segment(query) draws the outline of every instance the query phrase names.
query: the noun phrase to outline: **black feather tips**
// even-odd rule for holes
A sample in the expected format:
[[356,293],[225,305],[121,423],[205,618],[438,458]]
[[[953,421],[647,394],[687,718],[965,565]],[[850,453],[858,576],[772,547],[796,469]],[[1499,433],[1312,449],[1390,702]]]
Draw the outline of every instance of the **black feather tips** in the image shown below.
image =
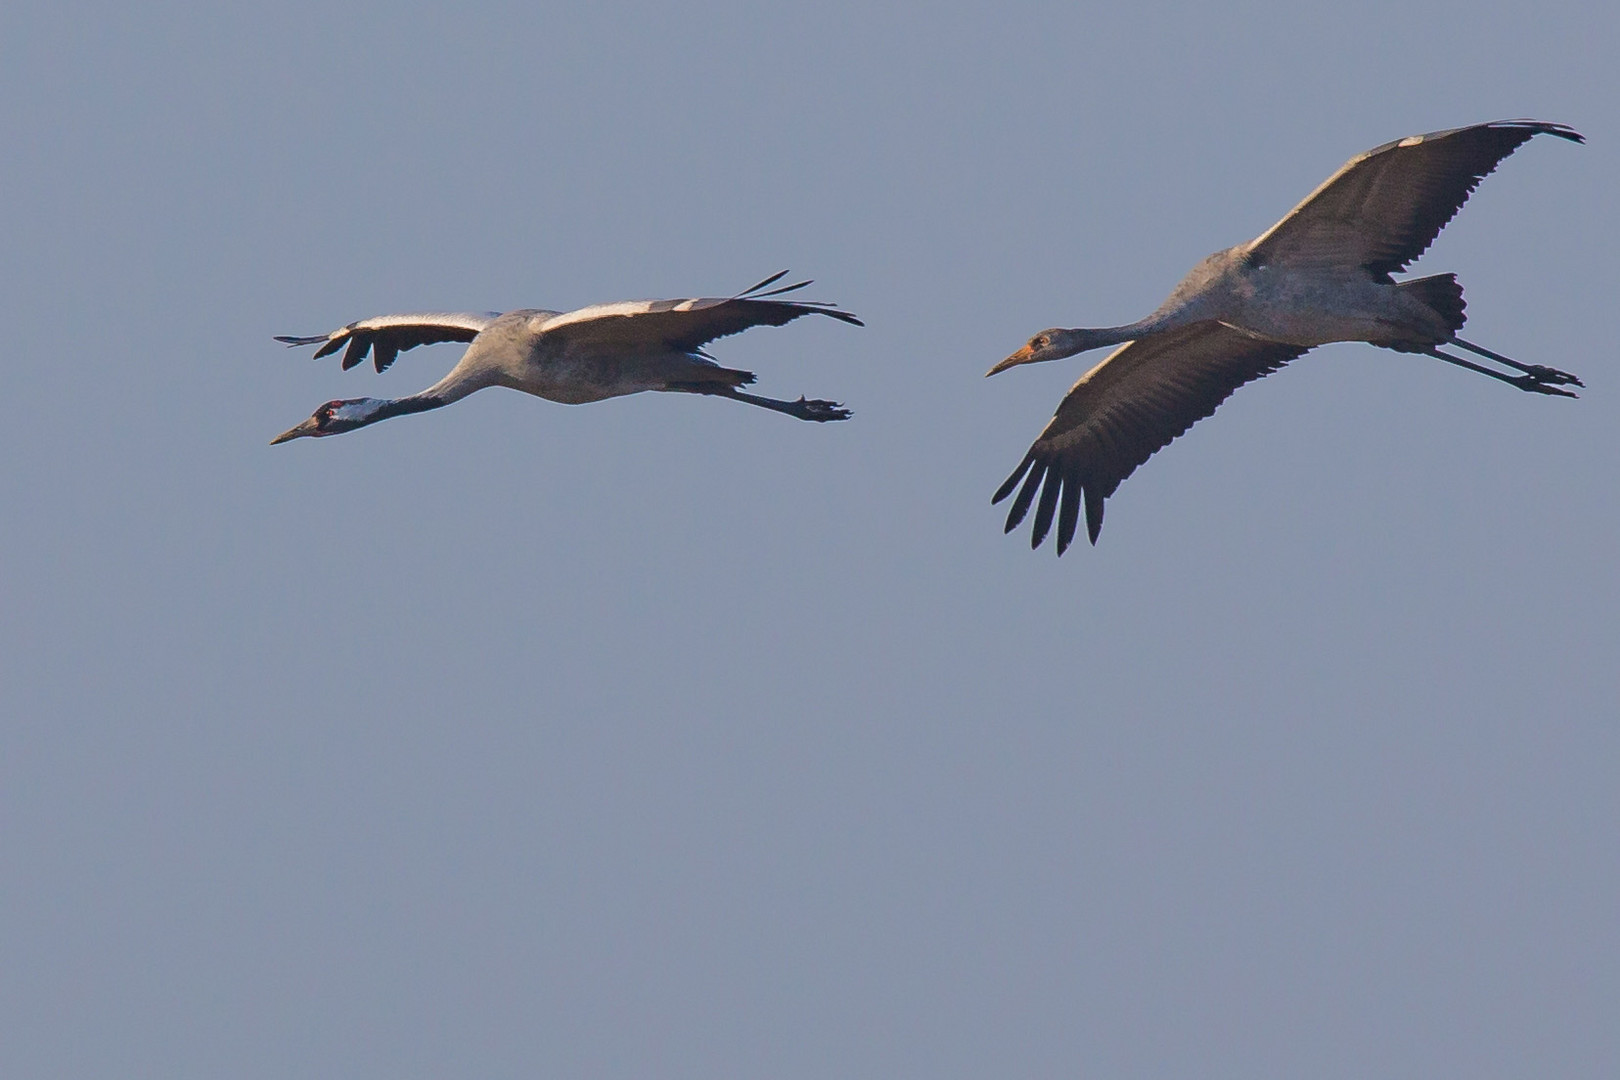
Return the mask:
[[[789,285],[762,291],[788,274],[788,269],[771,275],[749,288],[733,295],[730,299],[737,301],[759,302],[803,289],[813,283],[813,279],[808,279]],[[791,300],[779,302],[787,309],[791,309],[794,317],[801,314],[820,313],[854,326],[865,326],[864,322],[851,313],[839,309],[835,303],[822,301]]]
[[1586,141],[1583,135],[1568,125],[1527,119],[1517,119],[1492,123],[1486,126],[1495,129],[1510,129],[1527,130],[1532,134],[1548,134],[1583,145]]
[[446,342],[471,342],[480,331],[474,327],[428,323],[396,322],[379,325],[351,324],[330,334],[306,337],[277,335],[274,339],[293,347],[320,343],[312,358],[318,360],[343,350],[342,369],[348,370],[362,363],[370,355],[376,372],[382,373],[392,365],[401,352],[424,345]]
[[[1032,450],[992,496],[992,505],[1000,503],[1017,489],[1018,493],[1008,511],[1004,532],[1009,534],[1025,519],[1033,503],[1036,509],[1031,534],[1031,549],[1039,548],[1049,534],[1055,514],[1057,523],[1056,554],[1061,557],[1076,536],[1082,501],[1084,505],[1089,542],[1096,545],[1103,522],[1105,493],[1081,476],[1064,468],[1062,460],[1052,457],[1040,457]],[[1039,503],[1034,502],[1037,491],[1040,496]]]

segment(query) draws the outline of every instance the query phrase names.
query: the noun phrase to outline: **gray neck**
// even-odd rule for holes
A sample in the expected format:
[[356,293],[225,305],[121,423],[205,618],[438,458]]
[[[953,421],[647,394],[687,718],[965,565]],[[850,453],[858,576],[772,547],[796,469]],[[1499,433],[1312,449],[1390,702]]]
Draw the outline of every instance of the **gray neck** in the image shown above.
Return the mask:
[[406,397],[380,401],[363,419],[360,426],[403,415],[436,409],[452,403],[478,390],[494,384],[493,378],[482,368],[461,364],[440,382],[427,389]]
[[480,342],[475,342],[463,356],[461,361],[439,382],[410,397],[399,400],[403,403],[418,399],[431,400],[435,404],[406,409],[417,412],[421,408],[432,408],[452,403],[477,391],[498,384],[499,380],[495,368],[483,360],[488,351],[480,348]]
[[424,394],[416,394],[408,397],[386,401],[367,418],[367,423],[375,422],[401,415],[431,410],[449,404],[449,400]]
[[1061,352],[1053,350],[1059,356],[1069,356],[1095,349],[1119,345],[1168,328],[1172,320],[1156,315],[1121,326],[1098,328],[1080,328],[1063,330],[1061,339],[1053,343],[1061,347]]
[[1240,245],[1210,255],[1198,263],[1172,291],[1168,298],[1148,317],[1123,326],[1094,329],[1076,329],[1065,332],[1074,352],[1120,344],[1146,336],[1179,328],[1205,319],[1216,318],[1234,302],[1232,291],[1235,284],[1246,272],[1247,245]]
[[394,417],[436,409],[452,403],[478,390],[496,384],[493,374],[482,364],[469,364],[465,354],[462,362],[437,384],[413,395],[396,399],[363,399],[367,407],[362,414],[352,419],[352,427],[361,427]]

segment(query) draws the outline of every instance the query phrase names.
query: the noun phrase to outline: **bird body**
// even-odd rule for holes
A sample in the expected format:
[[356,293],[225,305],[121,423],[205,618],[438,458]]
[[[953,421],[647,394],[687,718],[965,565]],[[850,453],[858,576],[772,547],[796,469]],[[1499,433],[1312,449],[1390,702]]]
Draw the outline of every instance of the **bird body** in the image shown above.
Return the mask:
[[1286,267],[1252,262],[1248,245],[1240,245],[1208,256],[1172,295],[1186,297],[1178,306],[1175,326],[1213,318],[1267,340],[1308,347],[1341,341],[1359,341],[1385,346],[1417,341],[1438,344],[1452,336],[1446,319],[1398,283],[1376,280],[1367,275],[1346,275],[1332,267],[1317,265]]
[[[1251,263],[1247,245],[1240,245],[1209,255],[1192,270],[1153,314],[1133,324],[1095,330],[1048,331],[1074,352],[1120,344],[1206,320],[1220,321],[1262,339],[1310,347],[1337,341],[1362,341],[1385,346],[1421,340],[1437,344],[1450,338],[1449,325],[1429,306],[1402,289],[1405,283],[1379,282],[1367,276],[1348,277],[1327,267],[1279,268]],[[997,371],[1016,365],[1004,361]]]
[[276,338],[292,346],[319,344],[316,359],[346,348],[341,366],[351,368],[371,354],[379,373],[391,365],[400,351],[435,342],[468,341],[463,357],[441,381],[420,392],[401,399],[354,399],[326,403],[308,420],[272,440],[277,443],[300,437],[336,434],[395,416],[442,407],[484,388],[505,387],[564,404],[582,404],[649,390],[719,395],[813,421],[843,420],[850,414],[835,402],[815,400],[781,401],[745,393],[738,388],[755,381],[751,372],[722,367],[702,350],[709,341],[759,325],[781,325],[805,314],[822,314],[860,326],[858,318],[827,303],[772,299],[805,286],[809,281],[761,293],[783,275],[778,274],[733,297],[619,302],[592,306],[565,313],[541,309],[482,314],[452,313],[383,316],[353,323],[327,335]]
[[[1517,119],[1399,139],[1351,159],[1278,223],[1254,240],[1213,254],[1198,263],[1151,316],[1119,327],[1045,330],[988,372],[1070,356],[1092,348],[1121,346],[1077,381],[1018,468],[993,496],[998,503],[1017,490],[1005,526],[1012,531],[1035,505],[1032,546],[1039,546],[1057,517],[1059,555],[1071,543],[1083,502],[1089,537],[1094,544],[1101,529],[1104,501],[1137,466],[1214,409],[1240,385],[1274,371],[1315,346],[1343,340],[1426,354],[1538,394],[1574,397],[1561,386],[1582,384],[1575,376],[1547,367],[1520,363],[1456,337],[1465,320],[1462,290],[1451,273],[1396,282],[1392,276],[1417,258],[1501,159],[1538,133],[1580,142],[1582,136],[1561,125]],[[1511,376],[1440,349],[1453,345],[1522,373]]]

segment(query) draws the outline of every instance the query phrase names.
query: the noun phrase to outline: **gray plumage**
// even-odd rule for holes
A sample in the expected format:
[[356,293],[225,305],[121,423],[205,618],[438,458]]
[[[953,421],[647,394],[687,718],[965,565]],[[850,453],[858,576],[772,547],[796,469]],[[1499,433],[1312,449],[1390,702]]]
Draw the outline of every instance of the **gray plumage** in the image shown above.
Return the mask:
[[386,371],[400,352],[425,344],[466,341],[469,346],[450,374],[430,388],[402,399],[355,399],[327,402],[307,420],[272,440],[272,445],[299,437],[335,435],[394,416],[442,407],[485,387],[503,386],[562,403],[577,404],[646,391],[682,392],[724,397],[818,423],[849,418],[849,412],[836,402],[820,400],[781,401],[740,391],[756,379],[751,372],[722,367],[702,350],[712,341],[759,325],[781,325],[807,314],[821,314],[859,327],[860,319],[828,302],[777,299],[811,283],[807,281],[764,292],[784,275],[782,271],[740,294],[723,298],[629,301],[591,306],[568,313],[532,308],[505,313],[444,313],[382,316],[358,321],[325,335],[276,337],[291,347],[317,345],[316,359],[344,350],[342,368],[352,368],[371,354],[377,372]]
[[[1098,329],[1052,329],[1040,333],[989,373],[1111,345],[1121,346],[1077,381],[1019,466],[992,497],[995,504],[1017,491],[1006,518],[1006,532],[1017,527],[1033,505],[1032,547],[1042,544],[1056,516],[1060,556],[1073,540],[1083,502],[1090,542],[1099,537],[1105,501],[1133,470],[1215,408],[1239,386],[1274,371],[1315,346],[1336,341],[1362,341],[1399,351],[1423,353],[1534,393],[1575,397],[1561,386],[1582,384],[1575,376],[1552,368],[1520,363],[1456,337],[1466,318],[1462,290],[1451,273],[1398,282],[1391,277],[1418,258],[1496,164],[1538,133],[1583,142],[1568,126],[1514,119],[1433,133],[1393,141],[1351,159],[1274,226],[1251,242],[1213,254],[1197,265],[1153,314],[1132,324]],[[1513,376],[1439,349],[1452,345],[1520,372]]]

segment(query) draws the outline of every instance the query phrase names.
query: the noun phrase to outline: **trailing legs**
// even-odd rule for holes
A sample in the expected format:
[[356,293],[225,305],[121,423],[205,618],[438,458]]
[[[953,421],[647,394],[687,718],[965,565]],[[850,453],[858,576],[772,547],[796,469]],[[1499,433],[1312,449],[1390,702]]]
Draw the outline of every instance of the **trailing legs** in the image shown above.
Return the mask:
[[1425,346],[1418,351],[1457,366],[1483,374],[1525,391],[1573,398],[1579,396],[1572,392],[1557,388],[1563,385],[1585,386],[1578,377],[1556,369],[1539,365],[1526,365],[1453,336],[1449,343],[1522,372],[1520,376],[1512,376],[1442,351],[1436,346]]
[[727,385],[716,383],[672,383],[666,388],[671,391],[694,393],[722,397],[779,412],[802,420],[821,422],[849,419],[852,413],[836,402],[801,397],[796,401],[785,401],[747,393]]

